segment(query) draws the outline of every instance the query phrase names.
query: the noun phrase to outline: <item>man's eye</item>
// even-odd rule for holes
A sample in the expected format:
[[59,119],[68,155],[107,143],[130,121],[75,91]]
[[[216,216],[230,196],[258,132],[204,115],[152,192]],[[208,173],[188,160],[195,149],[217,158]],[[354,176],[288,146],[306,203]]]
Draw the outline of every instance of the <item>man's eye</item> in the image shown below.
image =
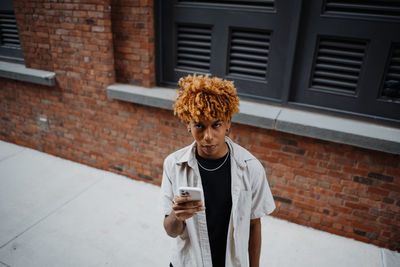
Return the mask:
[[194,127],[197,128],[202,128],[202,125],[200,124],[195,124]]
[[217,128],[221,126],[223,124],[219,123],[217,123],[213,125],[215,126],[213,127]]

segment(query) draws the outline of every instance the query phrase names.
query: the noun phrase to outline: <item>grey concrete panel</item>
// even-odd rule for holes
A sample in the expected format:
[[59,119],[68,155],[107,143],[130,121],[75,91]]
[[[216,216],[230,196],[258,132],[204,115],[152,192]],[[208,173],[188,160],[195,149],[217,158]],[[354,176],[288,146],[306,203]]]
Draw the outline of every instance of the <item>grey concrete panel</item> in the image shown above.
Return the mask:
[[128,85],[120,84],[112,84],[107,89],[107,97],[112,98],[149,106],[172,110],[172,106],[177,95],[175,90],[160,88],[145,88],[137,86]]
[[382,249],[383,266],[386,267],[399,267],[400,265],[400,253],[386,249]]
[[34,225],[85,190],[94,183],[102,179],[101,172],[94,170],[88,170],[84,166],[71,162],[66,165],[65,160],[29,149],[24,150],[13,156],[0,161],[0,247],[4,245]]
[[0,77],[6,78],[38,84],[49,86],[55,86],[55,73],[53,72],[46,71],[28,68],[21,64],[0,61]]
[[240,100],[240,112],[234,115],[232,119],[233,122],[264,128],[269,129],[274,129],[275,125],[275,121],[280,111],[280,108],[252,102],[243,100]]
[[114,174],[104,172],[104,179],[76,198],[15,240],[10,243],[0,251],[0,259],[11,266],[56,266],[60,267],[79,266],[168,266],[171,251],[171,240],[164,231],[162,225],[163,217],[158,207],[159,187],[141,182],[137,182]]
[[266,217],[262,219],[262,237],[263,235],[260,266],[294,267],[309,266],[318,267],[322,266],[327,267],[352,267],[356,266],[371,267],[383,267],[381,253],[381,249],[375,246],[325,232],[302,226],[270,217]]
[[317,114],[309,112],[287,109],[283,109],[277,118],[276,129],[280,131],[311,137],[334,142],[347,144],[370,149],[397,154],[400,154],[400,129],[393,128],[384,126],[331,116]]
[[[8,158],[13,156],[24,150],[26,148],[17,145],[5,142],[0,140],[0,148],[1,146],[0,153],[0,161],[1,161]],[[1,173],[0,176],[1,178]]]

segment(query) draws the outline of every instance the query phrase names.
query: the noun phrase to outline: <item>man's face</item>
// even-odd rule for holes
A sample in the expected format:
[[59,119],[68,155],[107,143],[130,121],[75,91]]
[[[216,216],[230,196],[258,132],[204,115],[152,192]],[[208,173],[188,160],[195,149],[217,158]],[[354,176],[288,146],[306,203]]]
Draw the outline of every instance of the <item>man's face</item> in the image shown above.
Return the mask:
[[219,119],[213,120],[201,120],[198,122],[189,122],[188,126],[196,142],[197,148],[198,153],[201,157],[211,159],[217,159],[222,157],[228,152],[228,148],[225,142],[225,137],[227,130],[230,126],[230,121],[226,121]]

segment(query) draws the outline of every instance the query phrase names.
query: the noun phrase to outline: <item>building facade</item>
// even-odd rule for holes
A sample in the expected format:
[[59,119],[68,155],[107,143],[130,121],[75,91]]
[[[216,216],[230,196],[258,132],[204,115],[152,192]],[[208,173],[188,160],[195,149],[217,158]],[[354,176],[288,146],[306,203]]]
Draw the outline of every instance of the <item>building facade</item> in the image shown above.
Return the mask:
[[[399,76],[399,24],[390,25],[400,20],[396,9],[390,7],[383,13],[366,12],[360,0],[356,16],[359,20],[343,18],[351,11],[340,1],[310,1],[308,5],[299,1],[291,7],[288,1],[241,1],[239,6],[230,1],[80,0],[49,1],[45,0],[16,1],[2,5],[2,42],[0,52],[0,139],[140,180],[159,185],[161,181],[163,159],[170,153],[192,142],[184,126],[173,114],[171,107],[178,77],[189,73],[212,74],[234,80],[242,100],[241,111],[233,120],[231,138],[252,152],[264,165],[277,206],[273,216],[318,229],[400,251],[400,140],[399,127],[400,115],[398,90]],[[366,17],[378,18],[371,22]]]

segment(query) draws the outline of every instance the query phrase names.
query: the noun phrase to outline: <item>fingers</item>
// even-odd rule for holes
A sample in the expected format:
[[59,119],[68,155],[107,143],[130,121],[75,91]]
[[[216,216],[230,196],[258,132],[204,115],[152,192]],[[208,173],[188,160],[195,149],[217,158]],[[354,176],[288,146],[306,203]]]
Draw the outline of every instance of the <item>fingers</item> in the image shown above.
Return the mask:
[[182,220],[182,221],[190,218],[194,216],[197,212],[205,210],[206,209],[202,206],[200,207],[199,207],[188,209],[174,211],[175,213],[175,215],[178,220]]
[[186,209],[194,208],[196,207],[203,206],[203,205],[202,201],[189,201],[187,202],[176,202],[174,203],[172,208],[175,210]]
[[181,196],[183,197],[178,196],[174,196],[173,201],[174,204],[180,204],[185,203],[191,201],[192,201],[191,196]]
[[173,204],[172,208],[174,212],[177,219],[182,221],[192,217],[193,216],[194,216],[197,212],[205,210],[205,208],[202,202],[203,201],[192,201],[190,196],[181,197],[177,196],[176,195],[173,199]]

